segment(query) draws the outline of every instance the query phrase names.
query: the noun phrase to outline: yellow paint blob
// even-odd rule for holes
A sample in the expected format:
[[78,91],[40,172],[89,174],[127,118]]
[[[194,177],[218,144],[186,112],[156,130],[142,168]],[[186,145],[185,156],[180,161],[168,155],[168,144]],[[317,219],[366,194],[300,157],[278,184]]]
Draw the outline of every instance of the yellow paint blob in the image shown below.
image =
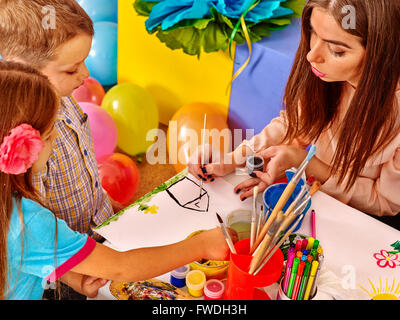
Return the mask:
[[381,293],[383,294],[378,294],[373,297],[372,300],[398,300],[398,297],[392,294],[388,293]]
[[199,273],[194,273],[189,276],[189,280],[193,285],[197,285],[201,284],[201,283],[204,279],[203,275]]

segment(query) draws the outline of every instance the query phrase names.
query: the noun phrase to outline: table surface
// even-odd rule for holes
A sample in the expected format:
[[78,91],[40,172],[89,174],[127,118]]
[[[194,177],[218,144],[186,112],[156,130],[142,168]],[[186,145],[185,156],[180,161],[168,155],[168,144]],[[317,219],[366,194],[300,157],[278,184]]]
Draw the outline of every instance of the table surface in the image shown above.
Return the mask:
[[[395,298],[400,299],[400,254],[390,254],[386,252],[395,250],[392,244],[400,240],[400,232],[393,228],[361,212],[342,203],[320,191],[313,196],[310,210],[316,210],[316,237],[319,241],[324,251],[324,262],[318,282],[319,289],[315,299],[349,299]],[[311,237],[311,216],[308,211],[301,226],[302,227],[296,232]],[[108,284],[100,289],[96,299],[116,299],[109,293]],[[234,186],[247,177],[233,174],[222,178]],[[275,300],[277,289],[277,283],[269,287],[263,289]],[[167,282],[169,281],[169,273],[156,277]],[[105,245],[113,247],[112,243],[106,241]]]

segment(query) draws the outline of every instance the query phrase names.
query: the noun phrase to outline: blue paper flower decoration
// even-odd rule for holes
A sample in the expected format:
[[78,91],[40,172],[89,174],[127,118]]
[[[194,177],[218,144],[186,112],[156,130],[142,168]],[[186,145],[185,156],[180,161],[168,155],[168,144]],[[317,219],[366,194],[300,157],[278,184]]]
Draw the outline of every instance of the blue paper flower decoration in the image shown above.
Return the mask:
[[[176,0],[136,0],[134,6],[137,12],[148,17],[145,24],[149,33],[157,32],[159,39],[172,49],[182,48],[185,53],[199,55],[202,50],[209,52],[227,49],[235,25],[246,11],[251,8],[244,17],[252,43],[258,41],[269,34],[269,30],[281,29],[290,24],[292,17],[299,17],[305,4],[305,0]],[[240,44],[244,42],[243,30],[234,33],[234,40]]]

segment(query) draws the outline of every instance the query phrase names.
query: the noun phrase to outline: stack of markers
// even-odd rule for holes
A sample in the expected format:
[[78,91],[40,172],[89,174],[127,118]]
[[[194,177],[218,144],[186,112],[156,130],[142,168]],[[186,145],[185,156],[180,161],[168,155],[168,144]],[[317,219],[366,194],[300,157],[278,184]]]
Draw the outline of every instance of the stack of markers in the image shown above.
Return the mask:
[[317,286],[317,280],[322,263],[324,258],[322,249],[319,245],[319,241],[311,237],[303,240],[298,240],[295,245],[291,244],[289,249],[285,272],[282,283],[282,289],[288,298],[295,300],[308,300],[313,298],[316,292]]

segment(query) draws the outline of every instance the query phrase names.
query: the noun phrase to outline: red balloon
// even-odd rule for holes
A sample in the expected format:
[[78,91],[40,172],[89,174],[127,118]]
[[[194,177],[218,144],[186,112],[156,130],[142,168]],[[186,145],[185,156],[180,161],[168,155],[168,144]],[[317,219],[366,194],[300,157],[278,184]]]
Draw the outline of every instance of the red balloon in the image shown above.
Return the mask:
[[105,91],[102,85],[95,79],[91,77],[88,77],[81,86],[74,90],[73,94],[72,95],[78,103],[79,102],[86,102],[93,103],[97,105],[101,106],[103,100],[105,95]]
[[102,186],[111,198],[125,206],[129,205],[133,197],[137,190],[139,183],[139,172],[137,167],[130,157],[119,153],[115,153],[100,158],[98,162],[98,168]]

